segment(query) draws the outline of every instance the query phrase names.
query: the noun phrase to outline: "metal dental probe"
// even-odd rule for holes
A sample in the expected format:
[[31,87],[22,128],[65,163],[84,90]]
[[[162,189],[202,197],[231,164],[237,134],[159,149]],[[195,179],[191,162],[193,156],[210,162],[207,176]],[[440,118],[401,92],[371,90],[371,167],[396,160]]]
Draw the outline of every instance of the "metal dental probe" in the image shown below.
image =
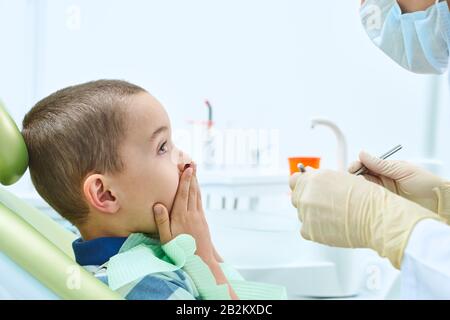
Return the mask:
[[[384,160],[390,157],[394,154],[401,150],[403,148],[402,145],[398,145],[384,154],[380,156],[380,159]],[[367,173],[368,169],[364,166],[363,166],[353,174],[357,175],[361,175]],[[304,173],[306,172],[305,166],[301,163],[300,162],[297,166],[299,170],[299,172]]]

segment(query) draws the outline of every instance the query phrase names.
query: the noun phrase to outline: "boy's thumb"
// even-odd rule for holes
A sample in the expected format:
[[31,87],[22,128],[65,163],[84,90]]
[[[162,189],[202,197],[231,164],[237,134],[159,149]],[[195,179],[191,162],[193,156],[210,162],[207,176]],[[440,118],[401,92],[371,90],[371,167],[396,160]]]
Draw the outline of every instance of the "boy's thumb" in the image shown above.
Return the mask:
[[155,204],[153,208],[155,222],[158,229],[159,234],[161,243],[164,244],[170,241],[172,238],[170,226],[170,221],[169,214],[165,206],[161,204]]

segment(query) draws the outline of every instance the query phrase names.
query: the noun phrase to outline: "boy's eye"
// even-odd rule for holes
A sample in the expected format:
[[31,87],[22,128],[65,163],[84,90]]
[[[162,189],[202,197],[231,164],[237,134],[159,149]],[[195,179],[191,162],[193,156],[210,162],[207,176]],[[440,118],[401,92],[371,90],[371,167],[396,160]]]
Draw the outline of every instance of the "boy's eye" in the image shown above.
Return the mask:
[[167,142],[164,142],[160,147],[158,151],[158,154],[163,154],[167,152],[168,150]]

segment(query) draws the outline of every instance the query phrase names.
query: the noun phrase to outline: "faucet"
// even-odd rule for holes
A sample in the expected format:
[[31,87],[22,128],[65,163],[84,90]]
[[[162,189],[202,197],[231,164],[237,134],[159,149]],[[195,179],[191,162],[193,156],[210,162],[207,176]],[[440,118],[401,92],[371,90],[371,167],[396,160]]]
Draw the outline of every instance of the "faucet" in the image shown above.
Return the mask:
[[346,139],[341,129],[333,122],[329,120],[321,118],[315,118],[311,120],[311,129],[313,129],[317,126],[320,125],[328,127],[333,131],[337,139],[337,151],[338,171],[346,171],[347,167],[347,154],[348,150],[347,143]]

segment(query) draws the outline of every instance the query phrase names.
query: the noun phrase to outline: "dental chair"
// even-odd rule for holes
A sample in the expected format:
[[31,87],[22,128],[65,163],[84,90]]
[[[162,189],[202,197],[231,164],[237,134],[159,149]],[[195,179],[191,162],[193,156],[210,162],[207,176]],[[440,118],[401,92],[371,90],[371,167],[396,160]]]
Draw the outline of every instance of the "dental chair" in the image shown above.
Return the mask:
[[[119,295],[75,262],[74,256],[71,244],[76,237],[76,235],[60,226],[47,215],[15,196],[4,188],[0,186],[0,299],[122,299]],[[25,143],[18,128],[0,101],[0,183],[6,186],[15,183],[26,171],[28,164],[28,155]]]

